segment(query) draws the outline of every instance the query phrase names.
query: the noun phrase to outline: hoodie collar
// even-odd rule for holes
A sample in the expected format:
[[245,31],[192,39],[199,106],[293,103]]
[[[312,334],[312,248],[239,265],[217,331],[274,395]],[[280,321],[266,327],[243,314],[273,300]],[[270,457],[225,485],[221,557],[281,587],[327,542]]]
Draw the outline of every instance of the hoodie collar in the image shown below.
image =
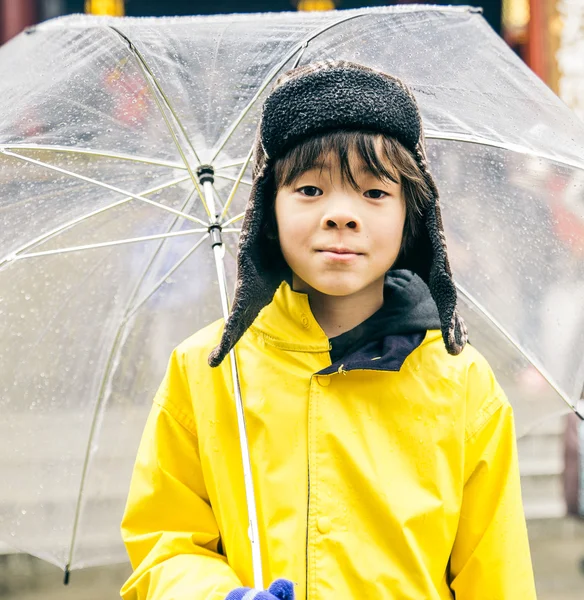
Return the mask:
[[331,338],[331,359],[333,363],[349,356],[372,341],[383,340],[389,336],[393,337],[424,333],[428,330],[440,329],[440,321],[436,305],[427,286],[420,277],[408,270],[392,270],[387,273],[384,285],[384,302],[382,307],[370,317],[352,329],[336,337]]

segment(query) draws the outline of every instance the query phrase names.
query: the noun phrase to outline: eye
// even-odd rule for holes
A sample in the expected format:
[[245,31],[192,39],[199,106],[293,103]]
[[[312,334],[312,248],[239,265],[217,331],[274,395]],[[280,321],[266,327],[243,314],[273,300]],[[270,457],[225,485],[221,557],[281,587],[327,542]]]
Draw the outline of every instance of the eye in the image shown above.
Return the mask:
[[383,197],[388,195],[387,192],[377,189],[373,189],[365,192],[365,194],[373,193],[372,194],[374,195],[370,196],[365,196],[373,199],[380,199]]
[[320,194],[318,194],[319,191],[322,195],[322,190],[315,186],[304,186],[300,188],[296,191],[300,192],[309,197],[315,197]]

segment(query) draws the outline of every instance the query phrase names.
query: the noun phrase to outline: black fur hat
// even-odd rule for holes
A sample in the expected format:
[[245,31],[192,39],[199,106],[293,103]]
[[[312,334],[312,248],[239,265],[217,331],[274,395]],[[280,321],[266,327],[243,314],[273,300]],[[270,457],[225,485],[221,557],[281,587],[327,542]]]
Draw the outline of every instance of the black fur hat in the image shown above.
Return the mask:
[[448,260],[437,188],[427,166],[421,116],[415,98],[405,84],[395,77],[356,63],[337,60],[327,60],[298,67],[283,74],[277,81],[263,105],[254,148],[253,184],[245,214],[238,246],[236,291],[231,313],[226,323],[220,343],[209,356],[209,365],[218,366],[252,323],[262,308],[267,305],[286,276],[286,267],[275,260],[264,244],[268,205],[274,192],[271,183],[274,160],[308,137],[340,129],[349,129],[374,131],[394,137],[412,153],[427,181],[432,197],[422,217],[424,224],[407,255],[395,268],[408,268],[417,273],[427,284],[438,308],[443,339],[448,353],[455,355],[461,352],[467,341],[467,331],[456,307],[457,295]]

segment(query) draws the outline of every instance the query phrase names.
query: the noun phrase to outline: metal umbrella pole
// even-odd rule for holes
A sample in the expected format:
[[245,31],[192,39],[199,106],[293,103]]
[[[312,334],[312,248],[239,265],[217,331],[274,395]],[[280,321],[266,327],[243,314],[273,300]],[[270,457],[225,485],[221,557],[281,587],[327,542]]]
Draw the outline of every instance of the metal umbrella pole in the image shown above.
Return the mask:
[[[242,457],[248,518],[248,534],[251,545],[254,588],[264,590],[257,512],[244,412],[239,380],[237,360],[233,349],[229,352],[237,416],[240,445]],[[229,315],[229,301],[227,291],[227,282],[224,264],[225,249],[222,239],[221,215],[216,206],[213,187],[214,177],[214,168],[210,165],[202,165],[196,170],[199,181],[203,187],[204,197],[212,220],[208,228],[214,255],[220,292],[223,315],[226,322]]]

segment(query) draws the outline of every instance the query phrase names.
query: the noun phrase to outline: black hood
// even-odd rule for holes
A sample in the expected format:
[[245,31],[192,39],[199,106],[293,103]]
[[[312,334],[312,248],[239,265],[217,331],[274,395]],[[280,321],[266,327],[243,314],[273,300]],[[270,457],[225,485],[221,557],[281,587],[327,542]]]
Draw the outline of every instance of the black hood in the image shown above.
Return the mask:
[[331,359],[333,364],[352,354],[370,342],[383,339],[387,336],[404,335],[420,333],[424,334],[428,330],[442,328],[436,304],[427,285],[419,276],[408,270],[392,270],[387,273],[384,284],[384,304],[376,313],[354,328],[338,336],[331,338]]

